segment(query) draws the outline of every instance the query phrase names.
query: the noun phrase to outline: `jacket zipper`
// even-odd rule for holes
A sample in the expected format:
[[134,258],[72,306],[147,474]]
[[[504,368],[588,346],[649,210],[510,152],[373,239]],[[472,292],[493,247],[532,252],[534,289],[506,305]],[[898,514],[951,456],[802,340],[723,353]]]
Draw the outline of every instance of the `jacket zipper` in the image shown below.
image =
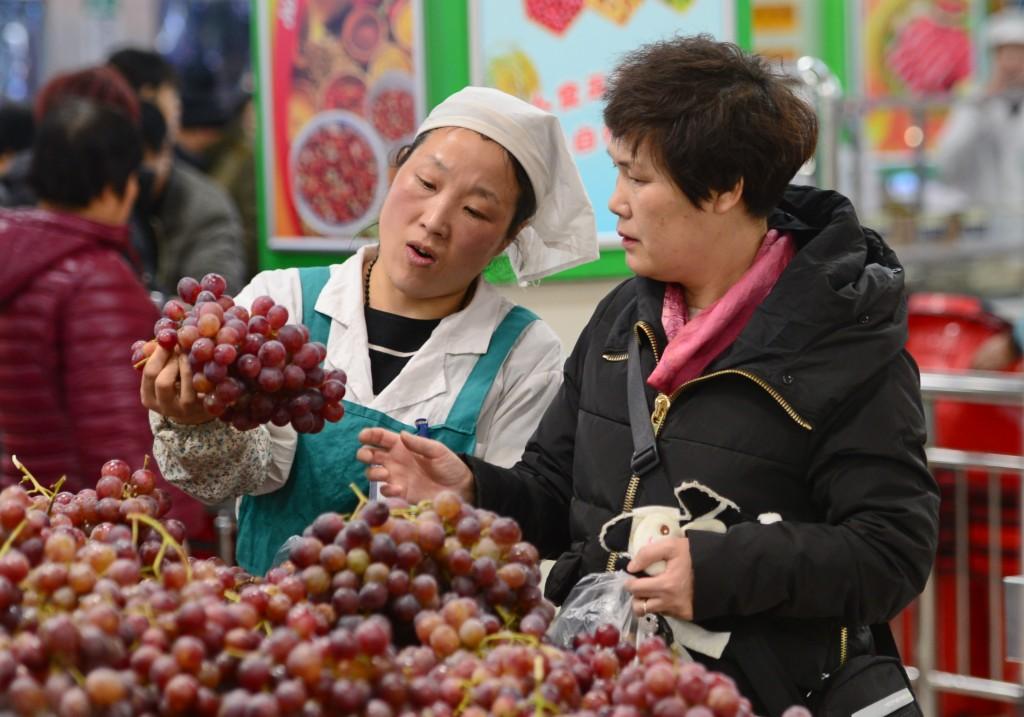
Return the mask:
[[682,391],[691,385],[703,382],[711,378],[726,375],[737,375],[747,378],[767,392],[795,423],[805,430],[812,431],[812,425],[805,419],[801,417],[798,413],[778,392],[759,376],[740,369],[725,369],[700,376],[684,383],[672,393],[668,399],[670,403],[675,400]]
[[[725,369],[697,377],[684,383],[669,395],[660,392],[656,397],[651,417],[655,438],[659,435],[672,404],[687,387],[724,375],[737,375],[747,378],[764,390],[786,413],[798,425],[808,431],[812,430],[812,425],[807,421],[771,386],[759,376],[740,369]],[[640,477],[633,473],[628,481],[622,512],[626,513],[633,509],[639,486]],[[648,340],[654,354],[656,364],[661,360],[654,331],[645,321],[639,321],[633,326],[638,333],[642,332]],[[611,552],[605,570],[612,572],[618,556],[618,552]],[[845,627],[841,644],[842,660],[845,663]],[[607,360],[622,360],[617,357],[621,354],[603,354]]]
[[844,626],[840,631],[840,658],[839,667],[844,666],[847,660],[848,648],[848,628]]
[[602,358],[608,361],[613,362],[618,362],[622,361],[627,360],[628,356],[628,352],[607,352],[602,354]]

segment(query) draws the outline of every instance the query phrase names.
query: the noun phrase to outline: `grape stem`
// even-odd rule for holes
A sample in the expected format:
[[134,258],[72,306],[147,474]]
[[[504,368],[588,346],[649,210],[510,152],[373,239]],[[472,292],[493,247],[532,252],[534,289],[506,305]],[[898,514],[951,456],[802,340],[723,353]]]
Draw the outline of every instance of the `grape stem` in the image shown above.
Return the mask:
[[356,496],[358,500],[357,504],[350,515],[350,519],[354,519],[369,501],[368,497],[363,493],[355,483],[349,483],[350,488]]
[[539,640],[534,636],[523,633],[505,630],[485,636],[481,641],[477,650],[482,650],[494,643],[509,644],[507,643],[525,645],[531,647],[536,647],[540,645]]
[[137,370],[143,368],[148,361],[149,357],[148,356],[137,362],[138,363],[133,364],[133,368]]
[[454,711],[455,716],[461,715],[470,704],[472,699],[472,687],[480,683],[480,679],[470,679],[461,681],[461,686],[463,690],[463,696],[461,702],[456,707]]
[[147,603],[142,603],[138,609],[138,613],[145,617],[151,626],[156,626],[156,617],[151,604]]
[[503,622],[506,629],[511,627],[515,621],[515,615],[500,605],[495,605],[495,610]]
[[2,547],[0,547],[0,558],[2,558],[10,549],[16,539],[21,532],[28,524],[28,519],[24,518],[13,530],[4,543]]
[[79,687],[84,687],[85,683],[85,676],[74,666],[72,665],[67,667],[69,673]]
[[414,519],[427,510],[428,502],[424,502],[423,504],[414,504],[404,508],[395,508],[391,509],[391,514],[394,516],[407,519]]
[[52,487],[46,513],[48,517],[51,514],[56,495],[60,490],[66,480],[66,475],[60,478]]
[[535,685],[531,699],[535,706],[534,713],[534,717],[540,717],[546,712],[556,715],[559,709],[542,695],[541,690],[545,677],[544,662],[543,656],[537,654],[534,659],[534,681]]
[[11,455],[12,462],[23,474],[22,482],[28,481],[32,484],[33,488],[29,493],[38,493],[52,500],[55,494],[43,487],[31,473],[19,460],[16,455]]
[[166,553],[168,547],[173,548],[179,555],[184,565],[186,573],[186,580],[191,581],[191,569],[186,551],[170,534],[162,523],[147,515],[140,513],[130,513],[127,518],[133,522],[140,521],[155,530],[162,538],[162,544],[153,564],[154,574],[158,579],[162,579],[159,567]]

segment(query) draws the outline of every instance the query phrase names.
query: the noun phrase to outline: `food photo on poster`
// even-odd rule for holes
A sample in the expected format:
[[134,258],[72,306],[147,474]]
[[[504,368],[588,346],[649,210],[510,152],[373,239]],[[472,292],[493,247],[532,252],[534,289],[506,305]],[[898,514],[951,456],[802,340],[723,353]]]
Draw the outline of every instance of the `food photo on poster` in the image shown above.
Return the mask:
[[265,49],[260,67],[264,145],[263,180],[267,200],[269,245],[276,249],[348,251],[367,242],[386,190],[391,160],[396,150],[411,141],[419,121],[424,115],[424,94],[419,42],[420,9],[418,0],[400,0],[390,3],[358,3],[345,0],[281,0],[261,5],[256,18]]

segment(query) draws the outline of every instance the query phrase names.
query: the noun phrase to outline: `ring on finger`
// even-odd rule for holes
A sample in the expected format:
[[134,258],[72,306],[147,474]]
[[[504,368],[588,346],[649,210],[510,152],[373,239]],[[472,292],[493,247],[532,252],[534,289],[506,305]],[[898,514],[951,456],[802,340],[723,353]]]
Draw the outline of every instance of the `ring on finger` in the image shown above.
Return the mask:
[[641,605],[642,611],[642,615],[646,616],[648,612],[647,605],[647,599],[643,599]]

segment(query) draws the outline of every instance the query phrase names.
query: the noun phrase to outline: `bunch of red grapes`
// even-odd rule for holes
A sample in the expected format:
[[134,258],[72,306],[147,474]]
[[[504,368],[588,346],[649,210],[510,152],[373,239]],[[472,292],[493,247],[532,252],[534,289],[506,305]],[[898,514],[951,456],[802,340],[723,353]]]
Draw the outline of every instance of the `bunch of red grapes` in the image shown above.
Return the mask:
[[[342,713],[366,717],[575,715],[591,717],[747,717],[752,709],[730,678],[678,660],[658,637],[636,645],[609,625],[577,638],[569,651],[546,644],[543,637],[555,609],[540,596],[537,550],[523,541],[516,522],[470,506],[450,492],[415,506],[396,501],[364,503],[352,518],[323,513],[290,548],[290,559],[259,579],[217,560],[195,560],[184,552],[184,525],[160,518],[170,506],[150,471],[115,460],[104,465],[96,488],[72,494],[42,487],[25,471],[27,484],[0,491],[0,714],[77,716],[196,715],[203,717],[315,717]],[[809,717],[803,708],[793,708],[784,717]]]
[[523,541],[517,522],[471,506],[447,490],[417,507],[371,500],[348,521],[336,513],[323,513],[290,548],[290,560],[268,572],[267,579],[283,592],[285,583],[301,584],[303,598],[330,606],[335,617],[381,614],[390,619],[398,645],[423,643],[443,658],[461,648],[476,649],[486,637],[507,629],[541,638],[554,614],[554,606],[544,600],[540,587],[539,555],[535,547]]
[[343,417],[346,376],[342,370],[324,370],[321,365],[326,356],[326,348],[320,342],[311,342],[308,328],[300,324],[288,324],[288,311],[268,296],[257,297],[249,310],[235,303],[226,292],[226,281],[219,274],[208,274],[200,281],[184,276],[177,285],[179,299],[172,298],[163,306],[163,316],[155,323],[153,341],[137,341],[132,347],[132,363],[139,367],[158,346],[187,355],[192,372],[192,386],[208,412],[240,430],[247,430],[269,422],[278,426],[291,425],[299,433],[316,433],[322,431],[326,421],[335,422]]
[[0,492],[0,713],[24,715],[51,714],[68,715],[156,713],[160,695],[153,683],[131,672],[138,645],[166,633],[177,606],[187,602],[186,589],[197,593],[215,577],[221,595],[245,575],[236,569],[188,560],[183,544],[185,528],[178,520],[159,520],[170,508],[170,499],[156,486],[156,474],[144,467],[134,471],[122,460],[107,461],[95,487],[73,494],[43,487],[23,468],[25,485],[11,486]]

